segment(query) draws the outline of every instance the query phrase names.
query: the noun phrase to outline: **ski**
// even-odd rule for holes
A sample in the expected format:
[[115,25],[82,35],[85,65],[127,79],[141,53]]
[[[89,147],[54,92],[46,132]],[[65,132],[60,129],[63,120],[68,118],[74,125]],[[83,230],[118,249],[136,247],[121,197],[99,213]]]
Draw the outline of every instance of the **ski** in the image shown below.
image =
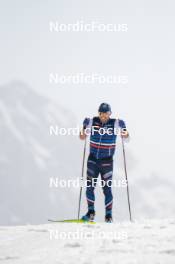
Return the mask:
[[77,220],[79,219],[72,219],[60,220],[56,220],[48,219],[49,222],[60,223],[83,223],[94,224],[97,222],[91,221],[86,221],[81,219]]

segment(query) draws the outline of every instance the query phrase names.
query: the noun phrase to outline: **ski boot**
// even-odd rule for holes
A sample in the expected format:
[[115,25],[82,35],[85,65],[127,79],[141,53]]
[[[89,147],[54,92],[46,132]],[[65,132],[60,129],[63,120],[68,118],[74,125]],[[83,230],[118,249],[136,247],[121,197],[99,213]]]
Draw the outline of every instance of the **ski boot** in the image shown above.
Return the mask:
[[87,215],[84,215],[81,219],[84,221],[94,221],[95,215],[95,211],[93,210],[87,210],[89,211],[85,214]]
[[105,217],[105,222],[108,223],[112,223],[113,222],[112,215],[111,214],[107,214]]

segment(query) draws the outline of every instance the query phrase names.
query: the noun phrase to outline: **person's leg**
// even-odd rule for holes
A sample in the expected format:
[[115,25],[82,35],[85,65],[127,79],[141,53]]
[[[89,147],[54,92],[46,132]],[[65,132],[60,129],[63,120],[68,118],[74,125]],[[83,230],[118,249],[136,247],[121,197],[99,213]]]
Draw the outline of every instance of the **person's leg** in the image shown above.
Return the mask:
[[96,185],[99,173],[98,167],[96,161],[89,156],[87,163],[87,179],[86,196],[88,208],[88,212],[82,217],[83,220],[88,221],[93,221],[95,216],[95,207],[94,209],[95,197],[94,190]]
[[100,168],[101,177],[103,186],[103,191],[105,198],[105,212],[106,216],[110,216],[112,220],[112,207],[113,203],[112,186],[111,188],[112,184],[113,166],[113,161],[112,159],[110,160],[105,160],[101,161]]
[[94,191],[97,181],[99,173],[99,168],[98,170],[97,162],[89,156],[87,163],[87,182],[86,195],[88,207],[88,210],[93,210],[95,211],[94,205],[95,201],[95,196]]

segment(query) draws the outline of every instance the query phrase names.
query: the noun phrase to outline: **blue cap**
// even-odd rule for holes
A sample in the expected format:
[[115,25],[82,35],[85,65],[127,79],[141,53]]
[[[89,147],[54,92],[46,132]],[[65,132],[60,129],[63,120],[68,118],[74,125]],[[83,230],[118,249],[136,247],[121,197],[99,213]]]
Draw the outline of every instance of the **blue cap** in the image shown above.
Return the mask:
[[99,107],[98,111],[101,112],[106,113],[107,112],[111,112],[111,108],[109,104],[105,103],[102,103]]

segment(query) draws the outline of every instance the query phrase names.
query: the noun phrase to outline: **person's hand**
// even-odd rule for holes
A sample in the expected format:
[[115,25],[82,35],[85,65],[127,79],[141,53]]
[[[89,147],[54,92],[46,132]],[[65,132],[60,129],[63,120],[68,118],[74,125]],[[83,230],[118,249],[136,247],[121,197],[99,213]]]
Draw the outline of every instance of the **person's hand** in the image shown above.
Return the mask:
[[121,137],[126,138],[130,137],[129,136],[129,134],[127,130],[125,129],[127,128],[122,128],[121,131]]
[[80,133],[79,137],[81,140],[85,140],[87,135],[86,136],[85,132],[83,128]]

